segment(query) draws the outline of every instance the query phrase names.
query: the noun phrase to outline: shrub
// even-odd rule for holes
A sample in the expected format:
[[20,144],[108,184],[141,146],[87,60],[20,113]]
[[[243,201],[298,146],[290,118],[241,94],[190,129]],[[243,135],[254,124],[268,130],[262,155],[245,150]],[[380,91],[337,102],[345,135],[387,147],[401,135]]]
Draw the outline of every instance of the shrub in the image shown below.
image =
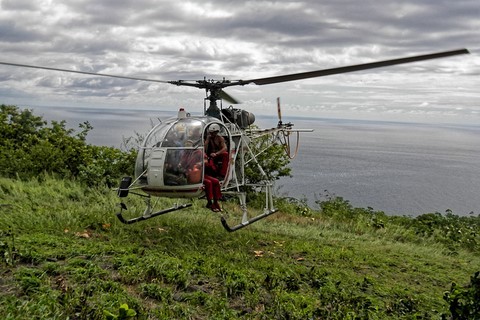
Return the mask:
[[[457,320],[480,319],[480,270],[472,276],[469,284],[464,287],[459,287],[456,283],[452,283],[450,291],[446,292],[443,299],[449,303],[450,319]],[[446,319],[447,314],[442,317]]]
[[40,117],[34,115],[32,111],[27,109],[19,110],[16,106],[6,105],[0,105],[0,176],[12,178],[28,179],[47,173],[69,178],[76,178],[90,185],[106,184],[111,187],[122,175],[130,174],[133,170],[136,154],[134,150],[124,151],[111,147],[97,146],[86,144],[86,136],[93,128],[87,121],[79,125],[80,130],[77,134],[74,129],[67,129],[65,121],[52,121],[50,126]]

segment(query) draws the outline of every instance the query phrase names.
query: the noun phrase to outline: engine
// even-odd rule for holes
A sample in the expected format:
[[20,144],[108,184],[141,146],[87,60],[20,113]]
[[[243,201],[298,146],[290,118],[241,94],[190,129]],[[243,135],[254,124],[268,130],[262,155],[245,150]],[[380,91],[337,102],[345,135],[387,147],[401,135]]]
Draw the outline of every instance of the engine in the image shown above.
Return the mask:
[[255,118],[254,114],[241,109],[232,108],[230,107],[231,108],[222,109],[222,114],[231,122],[237,125],[242,129],[246,128],[255,122]]

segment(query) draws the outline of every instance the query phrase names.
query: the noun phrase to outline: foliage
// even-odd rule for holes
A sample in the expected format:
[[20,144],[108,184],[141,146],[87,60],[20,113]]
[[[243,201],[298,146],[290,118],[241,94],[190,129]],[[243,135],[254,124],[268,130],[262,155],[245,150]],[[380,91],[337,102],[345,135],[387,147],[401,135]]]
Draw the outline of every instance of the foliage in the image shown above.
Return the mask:
[[283,177],[291,176],[291,169],[289,166],[290,160],[283,145],[272,139],[271,135],[265,135],[252,139],[249,144],[250,151],[255,155],[258,163],[254,161],[248,151],[245,155],[245,168],[244,166],[245,181],[247,185],[244,189],[248,193],[247,200],[250,206],[261,209],[265,204],[265,189],[261,186],[263,183],[273,181]]
[[470,283],[464,287],[458,286],[456,283],[452,283],[450,290],[444,294],[444,299],[449,305],[449,309],[452,320],[473,320],[480,319],[480,271],[477,271],[472,277],[471,275]]
[[451,254],[455,254],[459,248],[476,253],[480,252],[480,215],[476,216],[459,216],[454,214],[451,210],[447,210],[445,214],[437,213],[428,213],[419,215],[415,217],[399,216],[389,216],[381,211],[375,211],[372,207],[364,208],[356,208],[351,205],[349,201],[337,196],[326,193],[324,201],[318,200],[316,201],[323,215],[342,221],[349,222],[357,222],[363,220],[366,225],[378,229],[402,226],[406,232],[397,240],[402,240],[407,236],[411,239],[431,239],[438,243],[441,243]]
[[263,135],[251,141],[249,146],[263,170],[263,172],[259,169],[257,164],[253,161],[249,161],[245,167],[245,175],[246,179],[249,184],[255,184],[267,180],[275,180],[285,176],[290,176],[291,172],[291,168],[288,167],[290,160],[283,146],[276,141],[273,141],[269,135]]
[[16,106],[0,105],[0,176],[26,179],[39,176],[45,173],[56,174],[63,177],[76,178],[90,185],[98,185],[103,184],[114,185],[120,176],[133,172],[135,157],[135,151],[132,149],[128,151],[121,151],[116,148],[90,145],[86,143],[86,137],[93,128],[87,121],[79,125],[80,132],[75,133],[73,129],[67,129],[65,121],[52,121],[50,126],[39,116],[34,115],[30,109],[19,110]]
[[390,218],[382,211],[375,211],[372,207],[362,208],[357,208],[352,206],[348,200],[338,196],[330,194],[325,189],[325,200],[316,200],[316,204],[320,206],[320,211],[326,216],[334,218],[338,220],[347,222],[350,221],[356,221],[360,219],[367,221],[367,224],[377,229],[385,228],[385,221]]
[[480,216],[456,216],[451,210],[447,210],[444,216],[439,212],[431,213],[421,215],[411,220],[407,225],[414,229],[417,234],[420,234],[425,237],[433,237],[448,246],[452,251],[460,246],[475,251],[480,249]]
[[[87,123],[80,125],[80,133],[67,129],[65,122],[52,122],[51,126],[28,110],[20,111],[14,106],[2,106],[0,116],[0,174],[14,179],[0,177],[0,319],[56,318],[61,319],[166,319],[170,318],[221,319],[243,318],[248,319],[433,319],[450,316],[454,319],[478,319],[479,272],[470,278],[470,284],[462,288],[455,283],[464,283],[480,264],[480,217],[458,217],[448,210],[446,214],[430,213],[413,218],[389,216],[372,208],[354,208],[348,200],[327,193],[326,199],[317,201],[320,211],[309,208],[304,200],[276,199],[281,212],[231,235],[221,228],[218,218],[203,208],[203,203],[194,202],[189,211],[158,217],[148,222],[125,226],[118,222],[113,213],[117,198],[103,186],[132,167],[134,152],[87,145],[85,139],[92,127]],[[289,174],[288,162],[281,145],[267,151],[262,164],[272,179]],[[224,203],[225,214],[228,219],[235,219],[236,204]],[[263,180],[253,167],[249,182],[257,182]],[[159,199],[159,205],[166,207],[174,205],[170,199]],[[273,156],[286,159],[279,167],[272,163]],[[268,141],[259,140],[257,151],[270,145]],[[135,205],[144,206],[143,200],[133,200]],[[77,181],[90,182],[88,189]],[[443,295],[450,283],[450,291]]]
[[0,263],[4,263],[7,265],[12,266],[14,265],[15,257],[15,241],[14,234],[11,228],[11,227],[6,230],[0,230]]
[[[203,202],[194,202],[189,211],[166,215],[144,222],[126,226],[117,221],[113,209],[117,200],[115,194],[103,188],[86,188],[76,181],[45,176],[41,179],[23,180],[0,178],[0,203],[12,205],[0,211],[0,238],[13,254],[8,256],[12,263],[0,262],[0,318],[5,319],[103,319],[107,318],[171,319],[436,319],[449,312],[449,302],[442,297],[452,283],[466,283],[480,263],[478,254],[459,247],[453,256],[429,235],[414,232],[414,227],[398,221],[372,214],[370,209],[354,210],[347,201],[333,197],[322,204],[325,212],[312,209],[306,210],[303,202],[286,201],[280,205],[284,211],[232,234],[223,230],[217,216],[203,208]],[[457,295],[459,302],[475,299],[473,286],[457,287],[458,292],[469,291],[472,295]],[[234,220],[236,204],[224,203],[227,219]],[[371,224],[374,216],[383,219],[384,227],[380,228]],[[167,207],[172,205],[171,199],[159,199],[160,205]]]
[[104,312],[105,315],[107,320],[123,320],[135,317],[137,315],[136,314],[135,310],[129,308],[127,304],[122,304],[119,308],[119,313],[120,314],[116,315],[106,310]]

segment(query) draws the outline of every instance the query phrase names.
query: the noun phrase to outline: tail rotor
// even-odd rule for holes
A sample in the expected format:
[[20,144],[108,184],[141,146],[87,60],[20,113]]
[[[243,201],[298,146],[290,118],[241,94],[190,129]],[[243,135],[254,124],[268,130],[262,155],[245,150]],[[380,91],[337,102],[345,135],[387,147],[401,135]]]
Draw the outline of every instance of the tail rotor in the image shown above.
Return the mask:
[[[299,131],[292,130],[293,123],[289,123],[283,124],[282,119],[281,106],[280,101],[280,97],[277,97],[277,109],[278,119],[279,119],[277,128],[280,129],[277,137],[280,142],[283,146],[287,156],[291,159],[295,158],[298,152],[299,142]],[[292,132],[296,132],[296,146],[293,152],[291,147],[290,136]]]
[[279,121],[278,122],[278,127],[281,127],[283,123],[282,122],[281,108],[280,101],[280,97],[277,97],[277,112]]

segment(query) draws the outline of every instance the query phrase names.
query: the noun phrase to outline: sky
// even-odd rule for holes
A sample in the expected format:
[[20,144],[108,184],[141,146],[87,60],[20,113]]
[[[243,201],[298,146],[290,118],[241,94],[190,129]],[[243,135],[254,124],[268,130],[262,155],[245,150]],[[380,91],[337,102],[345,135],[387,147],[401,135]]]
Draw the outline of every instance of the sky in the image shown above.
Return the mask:
[[[361,0],[252,1],[82,0],[0,0],[0,61],[163,80],[250,79],[302,72],[466,48],[471,54],[365,71],[262,86],[252,85],[228,88],[227,92],[242,102],[238,107],[257,114],[276,115],[276,97],[281,98],[284,119],[295,116],[379,120],[478,124],[480,119],[480,8],[478,0]],[[50,106],[147,110],[176,110],[181,106],[193,113],[202,112],[205,92],[199,89],[167,84],[92,76],[0,65],[0,103],[12,104],[23,107]]]

